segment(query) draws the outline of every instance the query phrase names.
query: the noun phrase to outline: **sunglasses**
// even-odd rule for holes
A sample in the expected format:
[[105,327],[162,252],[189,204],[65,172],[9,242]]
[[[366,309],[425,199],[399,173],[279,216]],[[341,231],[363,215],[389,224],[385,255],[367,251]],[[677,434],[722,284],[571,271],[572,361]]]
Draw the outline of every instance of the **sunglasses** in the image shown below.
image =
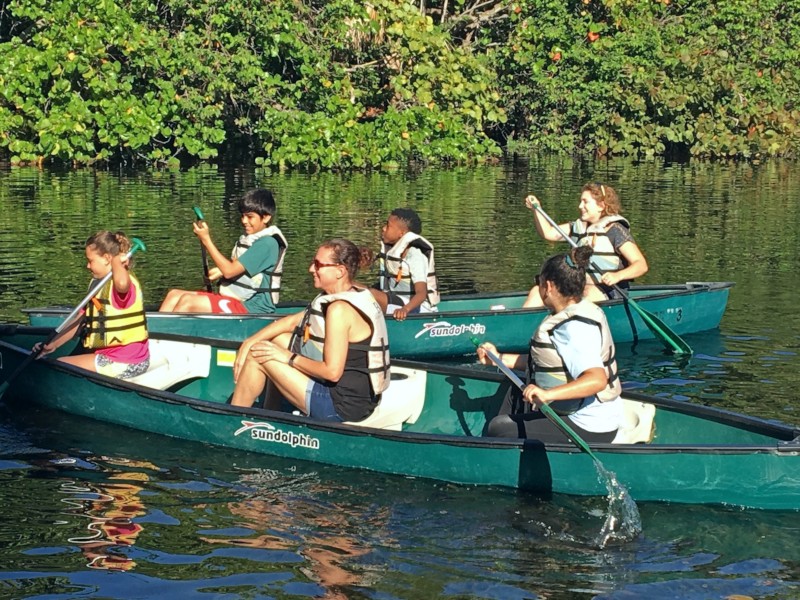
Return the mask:
[[319,271],[321,268],[326,267],[332,267],[341,266],[340,264],[334,263],[325,263],[321,262],[315,258],[314,258],[312,262],[313,267],[315,271]]

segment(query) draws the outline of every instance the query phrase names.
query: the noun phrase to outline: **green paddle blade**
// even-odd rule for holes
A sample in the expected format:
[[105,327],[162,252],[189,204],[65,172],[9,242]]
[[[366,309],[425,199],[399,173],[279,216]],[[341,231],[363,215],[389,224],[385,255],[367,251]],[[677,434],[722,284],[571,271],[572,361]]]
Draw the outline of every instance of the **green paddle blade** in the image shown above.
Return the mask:
[[653,314],[641,308],[638,304],[628,297],[627,299],[628,303],[633,309],[637,311],[648,327],[667,348],[678,354],[683,354],[692,355],[694,350],[679,336],[669,328],[666,324]]
[[132,239],[131,237],[132,245],[130,252],[131,255],[135,253],[137,250],[146,251],[146,247],[143,241],[139,238],[133,237]]
[[205,221],[204,216],[201,210],[198,206],[194,206],[193,209],[195,213],[196,217],[198,221]]

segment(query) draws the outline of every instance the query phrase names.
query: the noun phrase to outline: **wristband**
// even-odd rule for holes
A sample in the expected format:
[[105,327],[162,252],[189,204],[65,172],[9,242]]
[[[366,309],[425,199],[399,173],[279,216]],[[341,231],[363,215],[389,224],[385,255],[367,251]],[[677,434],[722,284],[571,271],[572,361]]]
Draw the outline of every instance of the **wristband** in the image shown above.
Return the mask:
[[298,356],[298,354],[296,353],[292,353],[287,363],[289,366],[294,367],[294,364],[295,360]]

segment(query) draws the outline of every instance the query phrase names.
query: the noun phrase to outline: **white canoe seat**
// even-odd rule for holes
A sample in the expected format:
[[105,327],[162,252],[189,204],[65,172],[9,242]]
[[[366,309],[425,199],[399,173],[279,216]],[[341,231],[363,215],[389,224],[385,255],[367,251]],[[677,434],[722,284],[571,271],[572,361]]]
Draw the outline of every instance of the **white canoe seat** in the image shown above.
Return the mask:
[[652,441],[654,433],[654,424],[655,406],[652,404],[620,398],[623,403],[623,418],[622,423],[612,443],[623,444],[648,443]]
[[147,371],[140,375],[124,380],[155,389],[165,390],[182,381],[198,378],[204,378],[209,375],[211,359],[211,347],[207,345],[196,344],[165,340],[155,340],[151,339],[149,343],[150,347],[150,365]]
[[425,371],[407,368],[391,367],[391,381],[388,388],[383,394],[380,402],[371,415],[362,421],[354,422],[346,422],[346,424],[400,431],[404,423],[415,423],[421,412],[424,404],[427,373]]

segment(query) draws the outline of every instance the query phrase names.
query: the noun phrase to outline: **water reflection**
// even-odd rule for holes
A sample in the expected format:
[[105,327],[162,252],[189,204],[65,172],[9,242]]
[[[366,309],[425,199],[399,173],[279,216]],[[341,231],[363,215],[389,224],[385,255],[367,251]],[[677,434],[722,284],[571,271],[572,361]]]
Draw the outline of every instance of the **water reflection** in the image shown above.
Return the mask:
[[[89,568],[127,571],[136,567],[136,562],[127,555],[126,549],[134,545],[143,527],[132,519],[147,513],[140,493],[149,477],[145,472],[121,470],[110,473],[104,483],[85,483],[74,481],[61,483],[60,491],[70,496],[62,500],[72,507],[66,514],[72,517],[79,516],[89,519],[85,527],[90,533],[69,538],[68,542],[77,545],[85,558]],[[106,464],[135,468],[157,468],[152,463],[122,459],[105,459]]]
[[[334,600],[349,599],[347,588],[354,586],[369,586],[375,583],[374,573],[360,573],[353,568],[354,560],[372,551],[371,541],[357,534],[366,528],[371,538],[384,529],[389,512],[387,507],[380,507],[370,514],[351,514],[352,507],[333,501],[320,502],[316,497],[329,491],[322,485],[303,485],[303,495],[309,494],[313,499],[291,495],[286,497],[287,490],[281,487],[276,490],[272,487],[283,478],[276,471],[258,469],[241,477],[240,483],[248,487],[247,498],[226,504],[227,509],[236,520],[234,526],[252,531],[251,535],[231,537],[222,534],[200,536],[200,540],[209,544],[295,552],[303,558],[306,564],[299,569],[309,579],[316,582],[323,588],[321,594],[314,596]],[[293,482],[291,487],[297,487],[297,482]],[[392,543],[385,538],[382,543]]]
[[[503,490],[450,486],[210,449],[74,418],[34,413],[6,415],[0,426],[0,492],[5,518],[0,521],[0,594],[15,597],[147,597],[154,590],[177,597],[218,596],[436,598],[724,598],[735,594],[768,599],[800,598],[799,514],[639,503],[644,533],[634,541],[597,550],[590,544],[602,523],[603,505],[597,499],[538,497]],[[376,247],[380,225],[391,208],[411,204],[422,216],[425,235],[435,243],[442,287],[448,293],[526,289],[542,260],[562,247],[541,242],[521,201],[528,192],[542,197],[554,217],[574,215],[576,191],[586,180],[606,180],[620,190],[623,209],[652,268],[643,282],[736,281],[720,330],[686,337],[696,354],[686,363],[664,354],[658,342],[618,348],[621,377],[628,387],[800,424],[796,395],[800,382],[800,312],[796,308],[796,272],[800,251],[792,224],[800,219],[800,166],[778,161],[755,165],[732,163],[595,162],[566,158],[537,158],[490,167],[402,173],[298,175],[206,167],[184,171],[113,172],[0,169],[0,320],[22,320],[22,306],[70,303],[84,296],[86,280],[82,250],[87,235],[101,228],[123,229],[149,244],[136,266],[149,301],[156,302],[169,287],[202,287],[199,247],[191,234],[192,206],[200,205],[224,248],[232,247],[240,229],[232,200],[257,184],[276,190],[279,224],[290,239],[283,293],[287,300],[305,300],[313,293],[305,269],[320,239],[343,235]],[[64,499],[78,502],[64,514]]]
[[782,348],[776,346],[776,336],[751,336],[729,335],[716,330],[686,336],[685,340],[693,347],[695,354],[689,358],[659,354],[659,348],[653,343],[643,343],[636,347],[618,345],[618,362],[624,389],[712,405],[768,419],[776,419],[795,424],[800,421],[795,391],[800,382],[800,373],[797,369],[799,346],[790,342]]
[[[637,598],[641,597],[720,598],[737,593],[759,598],[782,599],[797,597],[800,554],[794,541],[800,531],[800,512],[746,511],[721,507],[639,503],[644,533],[631,542],[614,542],[599,550],[593,542],[605,516],[605,499],[554,495],[547,498],[505,490],[449,485],[282,460],[259,457],[232,451],[219,452],[166,439],[156,446],[148,436],[101,425],[72,430],[81,420],[55,425],[53,433],[34,432],[33,442],[61,439],[64,451],[82,436],[87,450],[70,449],[70,456],[37,453],[35,460],[18,453],[17,464],[28,462],[37,469],[30,477],[2,478],[7,515],[15,515],[26,502],[25,530],[0,528],[4,543],[14,535],[17,542],[0,544],[0,563],[14,566],[0,572],[1,579],[62,598],[81,593],[99,597],[148,597],[156,584],[162,595],[192,597],[210,593],[238,596],[353,598],[358,597],[417,598],[460,597],[501,598]],[[114,572],[135,561],[136,578],[123,580],[86,575],[97,567]],[[142,527],[129,538],[125,532],[101,529],[119,518]],[[79,566],[57,547],[61,538],[76,548],[86,546]],[[105,454],[116,443],[120,454]]]
[[[536,158],[488,166],[416,173],[282,174],[205,166],[185,171],[108,172],[87,170],[61,171],[19,167],[0,170],[0,228],[4,233],[0,251],[0,317],[19,319],[21,305],[58,303],[83,291],[85,278],[81,253],[87,235],[103,228],[122,229],[145,240],[150,250],[140,258],[139,268],[149,301],[158,302],[169,287],[202,288],[202,273],[198,246],[191,232],[194,204],[202,207],[220,248],[231,248],[240,231],[234,199],[256,185],[274,188],[278,205],[277,221],[291,242],[283,281],[286,300],[307,300],[313,292],[304,269],[320,240],[340,235],[377,248],[381,223],[393,207],[411,205],[421,214],[425,235],[436,244],[440,285],[448,293],[526,289],[542,260],[560,247],[540,240],[521,201],[528,192],[537,192],[557,218],[575,215],[576,192],[586,180],[607,180],[620,190],[623,207],[651,267],[643,282],[659,283],[707,280],[737,281],[736,292],[745,307],[789,302],[793,286],[778,285],[781,274],[791,274],[800,256],[800,248],[791,235],[777,234],[800,213],[800,170],[789,163],[684,165],[624,160],[597,163],[566,158]],[[60,287],[41,285],[48,281],[59,281]]]

